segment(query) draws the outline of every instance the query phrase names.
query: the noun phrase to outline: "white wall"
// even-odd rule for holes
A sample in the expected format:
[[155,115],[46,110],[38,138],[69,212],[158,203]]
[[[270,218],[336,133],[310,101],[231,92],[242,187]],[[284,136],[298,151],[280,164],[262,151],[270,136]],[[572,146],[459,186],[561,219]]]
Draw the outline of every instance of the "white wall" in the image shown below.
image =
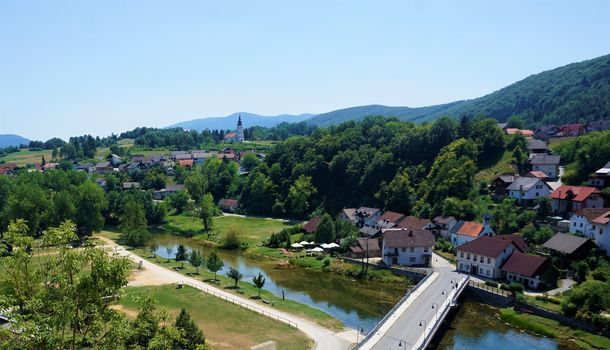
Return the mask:
[[[500,268],[503,264],[510,256],[514,251],[514,245],[510,244],[497,258],[482,256],[457,250],[457,269],[464,272],[471,273],[473,265],[477,267],[477,275],[484,277],[496,279],[501,277],[501,272]],[[484,260],[481,262],[481,257]]]
[[[426,255],[430,256],[432,253],[432,246],[428,247],[389,247],[383,242],[382,254],[383,260],[386,265],[391,266],[393,263],[393,258],[397,258],[397,264],[400,265],[410,266],[411,265],[424,265],[426,262],[425,257]],[[394,254],[396,249],[398,250],[398,255],[393,255],[389,256],[388,254]]]
[[532,166],[532,170],[537,171],[541,171],[545,173],[550,178],[554,178],[558,176],[558,167],[554,165],[548,165],[544,164],[540,165],[539,164],[535,164]]
[[590,239],[595,239],[595,231],[592,224],[588,220],[586,217],[574,214],[570,217],[570,221],[569,232],[572,234],[581,234]]
[[610,224],[602,225],[597,224],[595,227],[595,243],[602,249],[606,250],[606,255],[610,257]]

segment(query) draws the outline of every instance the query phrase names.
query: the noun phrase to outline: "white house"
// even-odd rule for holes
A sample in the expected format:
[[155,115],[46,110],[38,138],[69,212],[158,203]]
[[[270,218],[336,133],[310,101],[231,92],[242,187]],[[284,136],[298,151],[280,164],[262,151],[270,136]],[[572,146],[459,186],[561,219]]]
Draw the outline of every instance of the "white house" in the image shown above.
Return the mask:
[[501,268],[514,251],[520,251],[518,247],[510,240],[493,237],[483,236],[466,243],[458,247],[456,252],[457,262],[457,269],[470,274],[495,279],[503,277]]
[[433,234],[427,230],[413,230],[398,228],[383,229],[382,258],[384,263],[388,266],[395,265],[418,266],[429,266],[431,261],[432,251],[435,242]]
[[551,187],[545,182],[539,178],[531,177],[519,177],[507,188],[510,197],[515,199],[520,205],[529,205],[534,203],[539,197],[548,197],[552,191]]
[[594,227],[595,231],[595,242],[599,248],[605,250],[607,256],[610,256],[610,209],[607,209],[608,211],[593,220]]
[[365,226],[370,227],[377,227],[377,223],[383,212],[377,208],[361,207],[355,211],[355,215],[357,222],[357,226],[361,227]]
[[558,170],[560,162],[560,155],[551,155],[539,153],[533,153],[531,156],[530,162],[533,171],[541,171],[545,173],[549,178],[554,179],[559,175]]
[[590,239],[595,239],[595,234],[597,229],[597,225],[593,221],[610,210],[610,208],[586,208],[580,210],[570,216],[569,232],[573,234],[579,234],[584,236]]
[[[524,287],[532,289],[537,289],[542,283],[546,282],[545,277],[549,278],[549,272],[554,275],[555,270],[548,258],[540,256],[530,255],[517,251],[515,251],[509,258],[507,262],[502,266],[502,270],[506,275],[506,280],[510,282],[516,282],[521,283]],[[551,277],[551,281],[555,278]],[[554,280],[550,282],[554,284]]]
[[450,240],[450,231],[458,222],[456,218],[452,216],[437,216],[431,221],[435,226],[433,229],[433,233],[441,236],[446,239]]
[[495,233],[491,227],[491,216],[487,214],[484,217],[483,223],[479,223],[470,221],[459,221],[450,231],[450,236],[451,242],[454,246],[458,247],[464,244],[474,240],[480,237],[487,236],[491,236]]

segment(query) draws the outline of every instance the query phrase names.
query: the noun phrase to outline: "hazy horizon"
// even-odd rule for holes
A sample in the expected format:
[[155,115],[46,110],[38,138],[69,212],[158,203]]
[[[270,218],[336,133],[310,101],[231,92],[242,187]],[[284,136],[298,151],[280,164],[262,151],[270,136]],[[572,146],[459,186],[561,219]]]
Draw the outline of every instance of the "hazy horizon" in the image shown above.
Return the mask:
[[585,4],[562,1],[491,3],[485,1],[417,3],[395,1],[335,3],[317,1],[300,4],[277,2],[256,3],[238,2],[211,4],[194,1],[171,3],[156,1],[53,2],[0,0],[0,134],[17,134],[34,140],[88,134],[104,136],[141,126],[162,127],[193,119],[224,116],[241,111],[263,115],[322,113],[343,108],[373,104],[418,107],[480,97],[536,73],[610,53],[610,22],[606,18],[610,10],[610,1],[590,1]]

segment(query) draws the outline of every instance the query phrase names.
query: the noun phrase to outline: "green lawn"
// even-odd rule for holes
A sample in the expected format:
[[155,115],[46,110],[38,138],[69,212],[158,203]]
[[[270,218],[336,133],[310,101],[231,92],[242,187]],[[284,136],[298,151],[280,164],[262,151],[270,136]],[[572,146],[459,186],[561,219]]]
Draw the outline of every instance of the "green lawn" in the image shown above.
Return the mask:
[[175,317],[179,312],[181,307],[187,309],[193,319],[203,331],[206,337],[206,343],[216,350],[223,349],[246,349],[254,345],[271,340],[275,341],[279,349],[310,349],[313,344],[302,332],[285,324],[271,319],[228,302],[201,292],[193,288],[188,287],[177,289],[168,286],[151,289],[150,287],[132,288],[125,288],[126,295],[120,301],[121,308],[133,316],[137,308],[136,297],[150,294],[158,303],[158,308],[164,308]]
[[503,321],[531,332],[553,338],[563,339],[574,343],[584,349],[610,349],[610,339],[602,336],[571,328],[557,321],[528,314],[519,313],[511,309],[500,309],[500,316]]
[[496,176],[503,173],[514,173],[515,171],[511,163],[512,161],[512,152],[507,150],[501,155],[503,156],[499,159],[491,162],[482,166],[478,174],[476,175],[477,179],[487,182],[489,182]]
[[198,240],[208,240],[214,243],[219,243],[231,227],[238,227],[242,233],[241,240],[248,243],[252,248],[267,238],[273,233],[276,233],[297,223],[295,222],[287,222],[278,220],[252,217],[225,216],[215,217],[213,221],[214,225],[213,233],[209,238],[207,234],[201,234],[203,230],[203,226],[200,219],[185,214],[179,215],[168,216],[168,223],[164,226],[168,230],[182,235],[193,236]]
[[556,303],[546,300],[538,299],[534,297],[526,295],[522,295],[527,303],[535,305],[540,307],[554,312],[561,313],[561,306],[559,305],[560,299],[556,298],[558,297],[553,297],[553,299],[558,301]]
[[37,163],[41,163],[43,154],[46,161],[49,162],[51,161],[52,150],[32,151],[28,149],[22,149],[18,152],[11,153],[1,158],[0,160],[9,163],[15,163],[19,166],[24,166],[28,164]]

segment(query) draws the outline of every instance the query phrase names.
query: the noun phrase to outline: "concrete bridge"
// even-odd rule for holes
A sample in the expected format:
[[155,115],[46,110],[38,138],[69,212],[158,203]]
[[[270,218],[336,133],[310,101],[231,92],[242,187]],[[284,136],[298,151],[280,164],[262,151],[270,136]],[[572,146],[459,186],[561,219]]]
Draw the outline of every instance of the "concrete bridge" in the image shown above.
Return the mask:
[[468,285],[469,276],[454,272],[451,265],[445,264],[443,259],[442,265],[435,267],[434,272],[428,275],[395,306],[360,343],[356,345],[353,349],[371,350],[386,349],[425,349],[433,338],[440,325],[458,298]]

